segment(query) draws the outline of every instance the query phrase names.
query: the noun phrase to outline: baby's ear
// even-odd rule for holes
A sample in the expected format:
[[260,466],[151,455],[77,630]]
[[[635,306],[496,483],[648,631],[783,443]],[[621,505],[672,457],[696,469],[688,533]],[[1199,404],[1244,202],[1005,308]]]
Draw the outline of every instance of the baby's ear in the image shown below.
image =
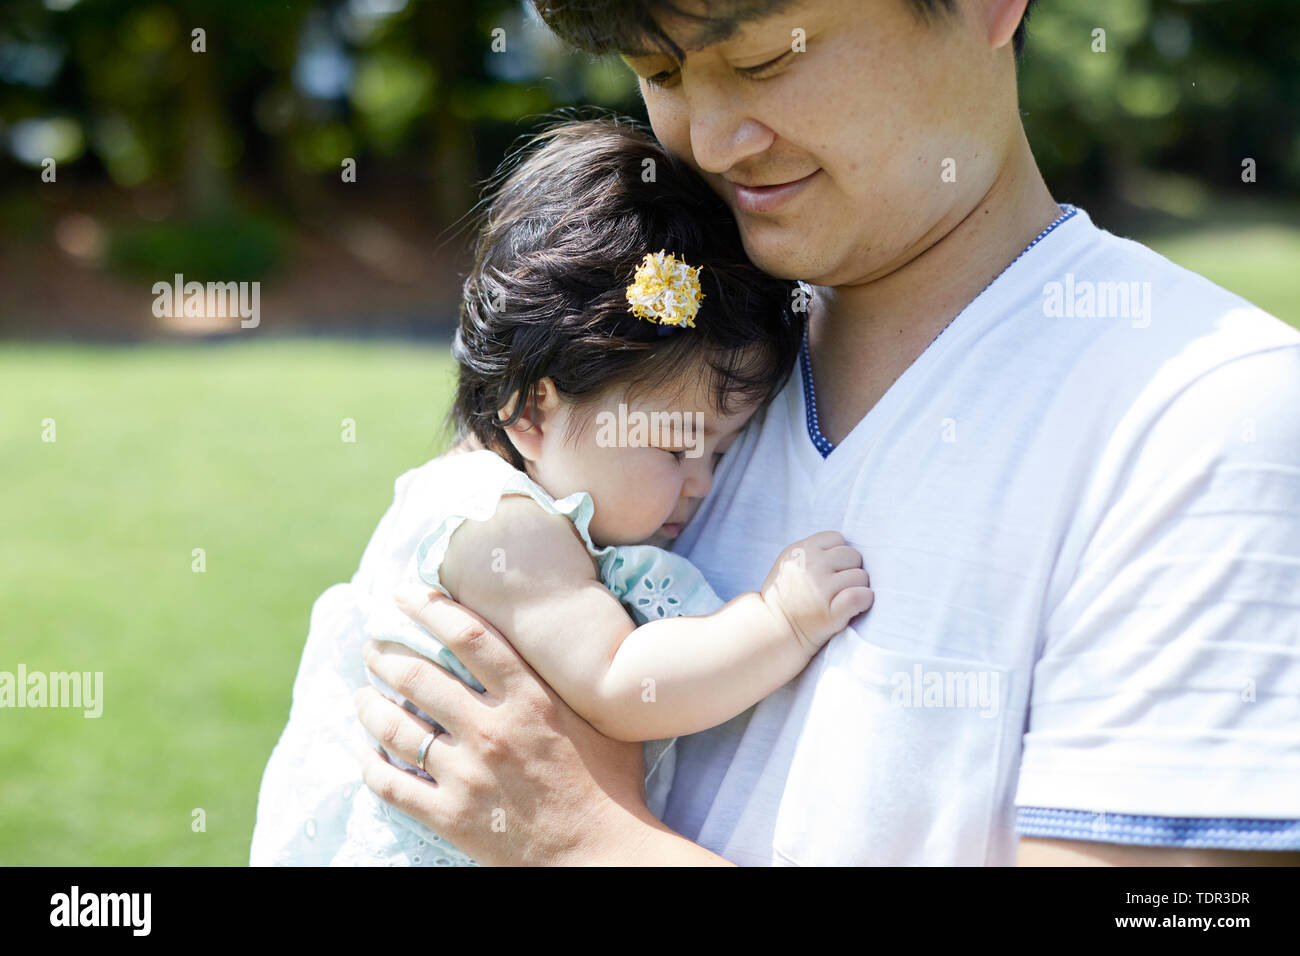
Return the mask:
[[[535,461],[540,458],[544,433],[549,423],[554,422],[559,405],[558,394],[552,381],[546,377],[536,385],[533,396],[517,421],[504,428],[508,438],[525,461]],[[518,392],[513,392],[505,405],[498,410],[498,420],[502,422],[508,419],[517,402]]]

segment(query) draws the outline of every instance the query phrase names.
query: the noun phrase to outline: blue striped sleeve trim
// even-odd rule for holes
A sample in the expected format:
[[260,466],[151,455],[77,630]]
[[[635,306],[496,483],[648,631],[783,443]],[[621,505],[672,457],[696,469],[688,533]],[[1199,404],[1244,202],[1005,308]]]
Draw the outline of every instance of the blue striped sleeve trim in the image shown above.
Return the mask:
[[1092,841],[1119,844],[1189,848],[1292,851],[1300,849],[1300,820],[1160,817],[1122,814],[1106,812],[1033,807],[1019,807],[1017,817],[1017,831],[1022,836]]

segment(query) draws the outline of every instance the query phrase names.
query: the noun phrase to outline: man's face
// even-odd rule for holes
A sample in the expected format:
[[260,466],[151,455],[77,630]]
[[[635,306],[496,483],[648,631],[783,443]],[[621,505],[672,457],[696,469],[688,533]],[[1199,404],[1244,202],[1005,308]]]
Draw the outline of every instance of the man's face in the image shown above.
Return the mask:
[[[905,0],[809,0],[747,24],[725,41],[692,50],[690,21],[665,17],[661,26],[687,53],[681,65],[665,54],[624,58],[637,74],[653,129],[663,145],[692,164],[736,213],[747,252],[758,266],[773,275],[835,286],[871,281],[908,262],[966,214],[989,188],[1009,142],[1008,123],[1015,120],[1014,83],[1004,81],[1010,49],[990,50],[982,20],[986,0],[968,0],[952,16],[926,24],[914,15]],[[692,0],[687,9],[708,12],[701,0]]]

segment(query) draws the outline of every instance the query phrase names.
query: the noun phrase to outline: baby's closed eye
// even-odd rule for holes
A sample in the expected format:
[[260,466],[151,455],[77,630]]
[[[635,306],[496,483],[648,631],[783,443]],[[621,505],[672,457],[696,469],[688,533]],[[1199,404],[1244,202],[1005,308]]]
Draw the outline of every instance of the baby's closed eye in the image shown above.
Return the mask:
[[[671,454],[680,462],[685,461],[689,456],[690,449],[663,449]],[[716,469],[724,454],[723,452],[719,451],[713,453],[712,460],[712,467]],[[694,457],[698,457],[697,453]]]

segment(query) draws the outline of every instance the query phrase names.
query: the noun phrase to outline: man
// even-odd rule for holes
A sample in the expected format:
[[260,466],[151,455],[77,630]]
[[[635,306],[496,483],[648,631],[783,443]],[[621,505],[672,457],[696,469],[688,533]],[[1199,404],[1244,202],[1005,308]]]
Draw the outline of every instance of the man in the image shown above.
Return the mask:
[[[1294,863],[1300,824],[1300,334],[1211,283],[1093,225],[1084,211],[1056,205],[1038,172],[1018,117],[1015,60],[1027,0],[741,0],[663,5],[650,0],[535,0],[559,35],[593,52],[620,52],[637,75],[657,138],[692,163],[735,210],[749,255],[764,270],[813,285],[805,351],[794,381],[734,445],[676,548],[699,566],[724,599],[754,586],[783,542],[831,526],[863,552],[876,606],[828,645],[801,676],[728,724],[680,741],[677,774],[663,823],[644,811],[636,749],[602,739],[546,689],[496,632],[448,600],[408,594],[405,608],[468,665],[489,691],[482,699],[431,664],[385,645],[368,655],[372,670],[448,728],[427,750],[432,786],[364,754],[364,778],[376,792],[484,862],[608,862],[786,864]],[[409,761],[428,729],[369,690],[356,697],[362,723]]]

